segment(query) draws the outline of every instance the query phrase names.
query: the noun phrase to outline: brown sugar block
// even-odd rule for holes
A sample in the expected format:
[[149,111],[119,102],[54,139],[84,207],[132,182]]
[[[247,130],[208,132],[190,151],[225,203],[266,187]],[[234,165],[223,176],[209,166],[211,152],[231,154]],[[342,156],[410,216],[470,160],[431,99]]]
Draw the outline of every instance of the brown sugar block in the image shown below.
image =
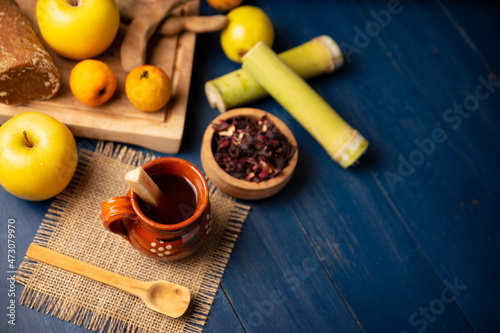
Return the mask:
[[0,0],[0,103],[13,105],[23,104],[36,99],[48,99],[56,94],[60,86],[60,75],[50,56],[41,43],[29,22],[14,0]]

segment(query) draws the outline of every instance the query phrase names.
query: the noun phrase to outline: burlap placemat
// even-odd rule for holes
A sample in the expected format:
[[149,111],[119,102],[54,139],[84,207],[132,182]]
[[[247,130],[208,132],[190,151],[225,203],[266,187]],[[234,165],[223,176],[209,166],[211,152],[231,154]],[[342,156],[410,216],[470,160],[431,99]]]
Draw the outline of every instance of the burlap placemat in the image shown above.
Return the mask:
[[106,199],[127,193],[128,186],[124,179],[125,173],[155,157],[124,147],[115,147],[109,143],[105,145],[100,143],[95,152],[81,149],[78,171],[69,187],[54,200],[35,237],[34,243],[120,274],[144,281],[165,280],[180,284],[189,288],[192,296],[191,304],[185,315],[176,319],[165,316],[147,308],[140,299],[108,286],[57,268],[25,258],[18,271],[17,281],[24,285],[19,303],[94,331],[121,332],[201,332],[204,325],[235,242],[247,216],[249,207],[240,204],[211,185],[210,197],[214,227],[201,251],[187,258],[172,262],[160,262],[142,255],[124,239],[104,229],[100,216],[100,204]]

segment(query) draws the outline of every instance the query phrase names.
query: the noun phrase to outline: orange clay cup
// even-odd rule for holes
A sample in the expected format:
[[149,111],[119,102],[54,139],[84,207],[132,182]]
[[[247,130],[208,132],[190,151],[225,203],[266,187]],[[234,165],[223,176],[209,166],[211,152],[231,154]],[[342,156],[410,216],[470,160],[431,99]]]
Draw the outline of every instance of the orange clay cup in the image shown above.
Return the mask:
[[164,261],[171,261],[187,257],[197,251],[205,241],[212,229],[212,219],[209,200],[209,189],[205,178],[201,171],[188,161],[179,158],[169,157],[164,157],[150,161],[141,167],[151,176],[167,173],[187,178],[194,186],[197,198],[197,204],[193,214],[184,221],[174,224],[162,224],[149,219],[141,210],[137,194],[130,189],[126,196],[120,196],[109,199],[101,204],[101,216],[105,228],[129,241],[132,246],[148,257]]

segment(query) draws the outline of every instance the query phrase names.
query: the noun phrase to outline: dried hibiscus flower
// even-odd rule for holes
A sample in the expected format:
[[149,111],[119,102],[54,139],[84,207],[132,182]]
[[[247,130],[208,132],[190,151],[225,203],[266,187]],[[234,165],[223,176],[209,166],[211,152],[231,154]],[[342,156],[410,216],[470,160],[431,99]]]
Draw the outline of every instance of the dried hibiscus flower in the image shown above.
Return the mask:
[[236,178],[253,182],[258,182],[270,179],[276,176],[287,166],[290,159],[296,151],[296,147],[291,146],[286,137],[275,127],[274,123],[265,116],[256,121],[248,117],[237,116],[222,121],[218,124],[213,124],[215,132],[213,137],[212,148],[215,160],[224,171]]

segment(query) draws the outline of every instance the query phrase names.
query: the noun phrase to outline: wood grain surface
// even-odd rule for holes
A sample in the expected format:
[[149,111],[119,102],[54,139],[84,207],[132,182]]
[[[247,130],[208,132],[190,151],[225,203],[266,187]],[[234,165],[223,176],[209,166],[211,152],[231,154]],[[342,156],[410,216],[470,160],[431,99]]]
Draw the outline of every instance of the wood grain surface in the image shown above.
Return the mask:
[[[78,61],[71,60],[55,54],[45,43],[39,32],[35,17],[36,0],[18,0],[20,7],[31,22],[33,27],[51,55],[61,75],[61,87],[59,91],[53,98],[43,101],[34,101],[24,106],[11,106],[0,103],[0,123],[4,122],[11,117],[27,110],[37,110],[48,114],[65,123],[76,136],[135,144],[164,153],[178,153],[183,134],[191,76],[192,62],[194,54],[196,37],[194,33],[189,32],[167,37],[153,36],[148,44],[148,57],[147,62],[163,69],[172,81],[172,97],[168,104],[158,112],[144,112],[134,107],[125,94],[125,82],[127,74],[122,68],[120,60],[120,47],[127,25],[122,25],[114,42],[109,49],[96,58],[106,63],[113,71],[117,78],[117,88],[111,100],[98,107],[90,107],[78,101],[73,95],[69,87],[69,77],[72,69]],[[187,4],[182,10],[185,15],[196,15],[199,10],[199,0]]]

